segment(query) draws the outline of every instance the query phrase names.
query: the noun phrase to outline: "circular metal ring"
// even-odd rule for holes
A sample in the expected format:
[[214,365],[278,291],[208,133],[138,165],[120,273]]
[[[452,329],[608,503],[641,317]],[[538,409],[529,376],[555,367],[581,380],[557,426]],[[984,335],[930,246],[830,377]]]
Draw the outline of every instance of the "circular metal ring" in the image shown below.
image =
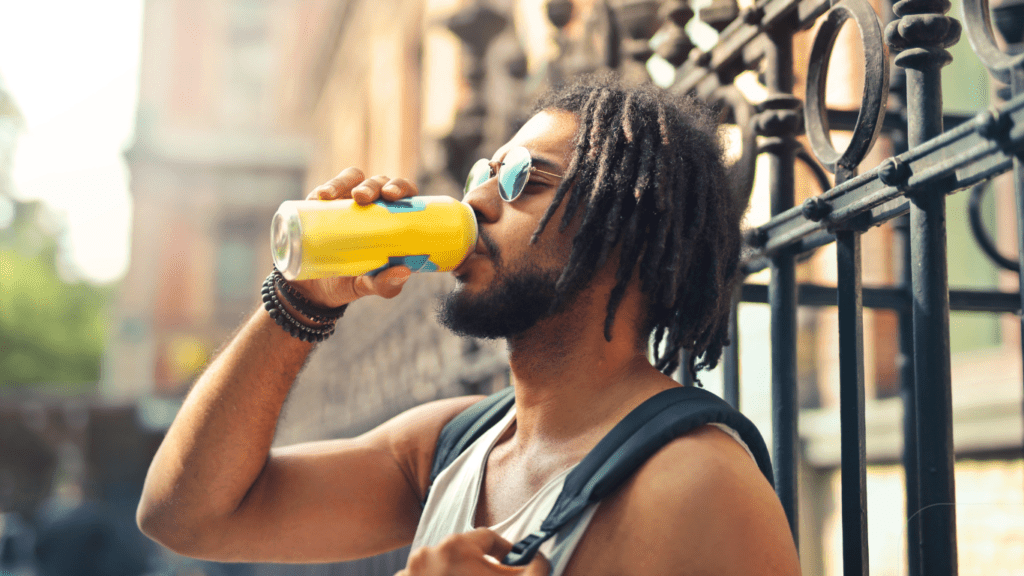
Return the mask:
[[1009,259],[1001,253],[986,229],[982,218],[981,207],[984,194],[989,190],[988,183],[979,183],[972,188],[968,201],[969,222],[973,234],[983,252],[999,266],[1005,269],[1017,272],[1020,266],[1018,261]]
[[827,175],[823,169],[815,160],[802,144],[796,151],[796,158],[804,163],[810,170],[822,193],[826,192],[831,188],[831,184],[828,179]]
[[[877,16],[866,0],[841,0],[827,14],[815,37],[811,53],[807,81],[807,97],[805,109],[806,131],[814,154],[825,168],[834,173],[840,172],[851,173],[869,151],[881,129],[888,95],[889,71],[888,55]],[[852,138],[845,151],[840,154],[833,146],[829,134],[829,126],[825,101],[825,91],[829,60],[840,29],[847,19],[852,18],[859,29],[866,62],[863,96]]]
[[1024,53],[1015,55],[1008,54],[999,49],[995,39],[992,26],[988,0],[963,0],[964,25],[966,29],[969,42],[982,63],[986,66],[995,77],[1005,84],[1010,84],[1012,69],[1024,67]]
[[719,119],[724,122],[726,109],[732,112],[733,119],[741,133],[742,155],[728,168],[728,175],[731,192],[739,205],[746,206],[752,193],[758,152],[755,127],[753,120],[755,111],[753,106],[748,102],[740,90],[733,85],[724,85],[715,89],[708,98],[708,104],[712,106],[722,105]]

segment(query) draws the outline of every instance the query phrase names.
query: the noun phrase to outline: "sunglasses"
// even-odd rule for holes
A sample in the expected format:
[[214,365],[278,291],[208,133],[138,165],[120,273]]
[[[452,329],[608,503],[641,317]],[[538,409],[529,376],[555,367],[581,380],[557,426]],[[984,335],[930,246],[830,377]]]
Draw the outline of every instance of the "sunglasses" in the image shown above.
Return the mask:
[[501,163],[480,159],[472,167],[466,181],[464,194],[467,194],[496,175],[498,178],[499,194],[504,201],[511,202],[517,198],[524,190],[531,173],[537,173],[560,178],[561,175],[543,171],[532,166],[532,158],[528,150],[523,147],[514,147],[508,151]]

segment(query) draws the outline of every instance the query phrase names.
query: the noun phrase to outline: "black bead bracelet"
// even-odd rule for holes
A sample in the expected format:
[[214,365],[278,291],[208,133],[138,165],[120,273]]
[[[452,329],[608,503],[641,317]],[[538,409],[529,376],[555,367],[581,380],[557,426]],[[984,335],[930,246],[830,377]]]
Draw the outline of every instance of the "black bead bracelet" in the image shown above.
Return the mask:
[[322,307],[311,302],[288,283],[279,270],[275,266],[272,272],[276,285],[287,302],[302,315],[317,323],[327,323],[339,319],[345,312],[348,304],[333,308]]
[[276,269],[264,281],[261,291],[262,300],[269,316],[284,330],[294,337],[307,342],[321,342],[334,333],[336,321],[344,312],[346,305],[332,310],[332,314],[337,314],[334,318],[324,319],[319,316],[314,317],[306,314],[303,310],[296,306],[298,311],[320,325],[315,327],[304,324],[293,316],[284,308],[277,295],[277,283],[276,278],[279,274]]

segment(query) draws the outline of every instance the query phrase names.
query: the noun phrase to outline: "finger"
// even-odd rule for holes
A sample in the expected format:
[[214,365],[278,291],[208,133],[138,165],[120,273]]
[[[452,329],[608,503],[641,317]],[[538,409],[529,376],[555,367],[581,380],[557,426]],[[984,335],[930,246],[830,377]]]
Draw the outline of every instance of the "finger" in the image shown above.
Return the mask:
[[375,295],[390,299],[398,295],[411,274],[411,270],[404,266],[398,266],[382,271],[374,276],[364,275],[352,278],[352,291],[358,297]]
[[493,531],[487,528],[479,528],[472,531],[464,533],[461,536],[478,548],[484,554],[491,556],[500,560],[506,556],[512,548],[512,544]]
[[404,178],[395,178],[390,180],[382,187],[381,192],[383,199],[390,201],[395,201],[406,197],[415,196],[419,193],[415,184]]
[[353,167],[349,167],[344,170],[327,182],[316,187],[306,198],[312,200],[318,199],[323,200],[332,200],[342,198],[352,198],[351,192],[353,188],[365,180],[365,175],[360,169]]
[[352,278],[352,290],[356,297],[358,298],[377,294],[374,282],[374,277],[363,275]]
[[353,188],[351,192],[353,198],[359,205],[365,205],[376,201],[380,196],[382,187],[390,180],[387,176],[378,175],[364,180]]
[[411,270],[405,266],[395,266],[379,273],[373,279],[373,289],[377,295],[388,299],[393,298],[400,293],[405,283],[411,276]]

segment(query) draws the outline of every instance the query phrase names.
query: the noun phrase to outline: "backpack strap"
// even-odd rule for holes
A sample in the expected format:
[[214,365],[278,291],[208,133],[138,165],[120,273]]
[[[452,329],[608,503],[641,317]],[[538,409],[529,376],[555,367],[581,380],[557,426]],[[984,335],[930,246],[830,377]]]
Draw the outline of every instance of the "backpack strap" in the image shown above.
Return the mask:
[[551,511],[538,530],[517,543],[503,561],[505,565],[520,566],[528,564],[542,544],[585,510],[588,505],[598,502],[622,485],[647,459],[672,440],[700,426],[711,423],[722,423],[736,430],[752,452],[759,469],[774,487],[772,467],[766,444],[753,423],[723,400],[706,390],[694,387],[675,387],[657,394],[640,405],[615,426],[567,476],[562,490]]
[[514,402],[514,389],[510,386],[483,399],[469,407],[445,425],[438,438],[430,476],[431,487],[438,475],[487,430],[498,423]]

